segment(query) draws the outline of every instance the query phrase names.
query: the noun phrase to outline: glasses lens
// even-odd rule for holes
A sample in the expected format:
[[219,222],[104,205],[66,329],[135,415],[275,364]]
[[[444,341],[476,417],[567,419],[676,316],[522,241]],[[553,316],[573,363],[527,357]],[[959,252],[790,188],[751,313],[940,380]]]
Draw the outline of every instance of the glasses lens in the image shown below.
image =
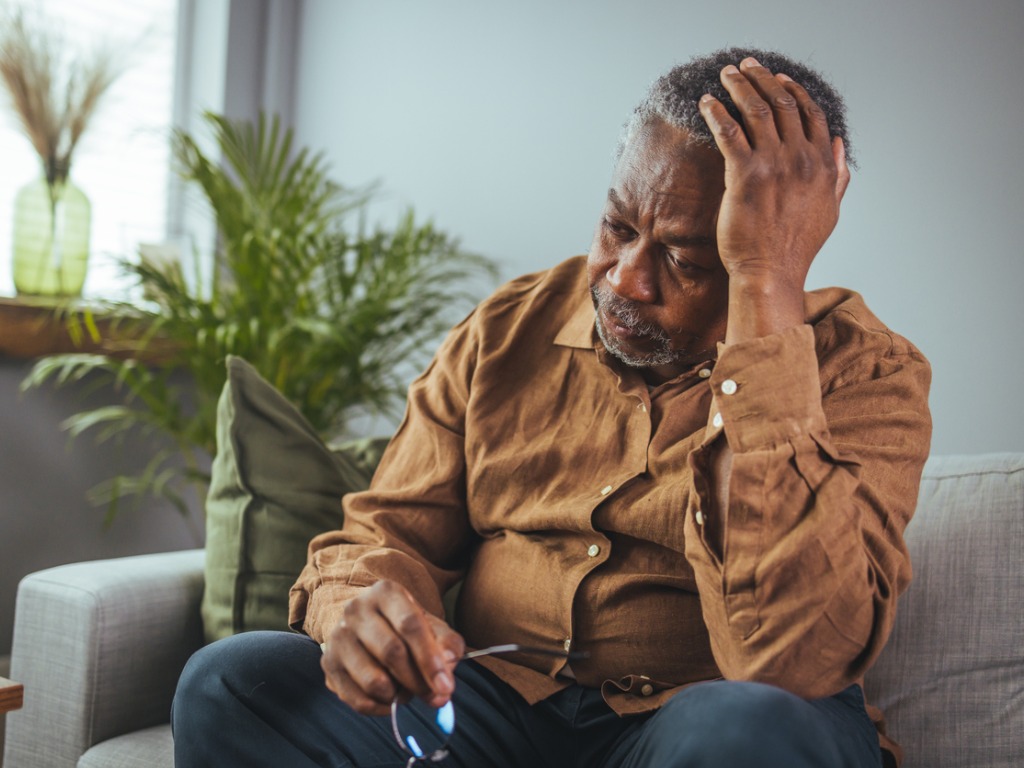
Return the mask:
[[[393,736],[413,758],[408,762],[409,767],[418,761],[439,762],[449,755],[447,746],[455,727],[454,707],[450,701],[439,709],[431,708],[418,698],[404,704],[399,704],[397,699],[391,703]],[[461,658],[470,659],[493,654],[519,652],[563,657],[571,660],[587,658],[587,653],[571,653],[558,649],[529,647],[517,643],[492,646],[467,653]]]
[[396,735],[409,752],[418,758],[439,758],[447,753],[446,746],[455,728],[455,715],[453,706],[450,701],[439,709],[431,708],[419,699],[413,699],[409,703],[398,706],[395,710],[393,719]]

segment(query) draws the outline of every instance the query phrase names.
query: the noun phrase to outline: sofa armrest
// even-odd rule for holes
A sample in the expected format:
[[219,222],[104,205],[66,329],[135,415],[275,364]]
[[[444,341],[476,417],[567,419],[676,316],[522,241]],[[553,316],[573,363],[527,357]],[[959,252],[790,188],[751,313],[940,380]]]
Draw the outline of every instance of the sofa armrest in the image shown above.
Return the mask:
[[94,744],[116,736],[169,721],[170,706],[180,672],[190,655],[202,645],[200,606],[203,587],[204,551],[193,550],[64,565],[25,576],[18,588],[10,674],[25,685],[25,708],[8,716],[4,768],[74,768],[81,754]]

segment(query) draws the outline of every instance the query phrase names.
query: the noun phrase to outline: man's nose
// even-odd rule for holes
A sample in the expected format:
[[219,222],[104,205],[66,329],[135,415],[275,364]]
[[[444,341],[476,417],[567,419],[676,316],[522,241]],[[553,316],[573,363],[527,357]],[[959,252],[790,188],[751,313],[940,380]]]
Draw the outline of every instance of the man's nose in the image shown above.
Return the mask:
[[609,286],[619,297],[647,304],[655,303],[658,297],[655,262],[649,250],[640,242],[635,242],[632,247],[621,249],[615,262],[606,274]]

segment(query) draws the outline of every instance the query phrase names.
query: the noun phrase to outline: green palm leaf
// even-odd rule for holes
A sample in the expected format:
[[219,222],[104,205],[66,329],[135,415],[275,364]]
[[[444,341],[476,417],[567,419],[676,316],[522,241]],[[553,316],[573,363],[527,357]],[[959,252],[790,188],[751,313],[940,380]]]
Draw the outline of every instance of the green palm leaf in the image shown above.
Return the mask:
[[[25,389],[43,384],[113,386],[123,402],[79,412],[64,425],[74,437],[88,431],[100,439],[112,439],[137,429],[158,437],[150,460],[140,474],[116,476],[97,487],[91,498],[107,505],[109,519],[118,513],[122,499],[160,495],[184,512],[188,487],[203,498],[208,478],[202,467],[215,450],[216,403],[225,380],[225,359],[230,353],[247,359],[302,411],[324,438],[343,436],[351,414],[364,411],[398,414],[407,376],[427,360],[440,336],[473,304],[472,285],[497,273],[489,260],[464,251],[453,238],[407,211],[392,228],[366,226],[366,209],[374,190],[350,190],[332,181],[322,155],[294,146],[293,134],[275,118],[249,123],[206,114],[219,156],[207,155],[194,137],[180,131],[174,137],[174,153],[183,177],[200,189],[219,226],[214,268],[205,272],[195,256],[190,267],[125,260],[123,267],[149,300],[145,307],[111,301],[100,310],[118,334],[121,355],[67,355],[40,360],[23,383]],[[100,331],[90,312],[82,320],[73,312],[67,318],[77,336],[99,340]]]

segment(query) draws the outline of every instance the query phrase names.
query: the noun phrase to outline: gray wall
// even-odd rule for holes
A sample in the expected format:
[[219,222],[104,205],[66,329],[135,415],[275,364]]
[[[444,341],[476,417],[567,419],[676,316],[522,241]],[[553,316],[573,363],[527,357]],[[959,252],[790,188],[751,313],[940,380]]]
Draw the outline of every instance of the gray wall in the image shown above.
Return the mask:
[[[1024,376],[1019,340],[1022,323],[1024,158],[1018,140],[1024,120],[1024,93],[1018,73],[1024,63],[1024,4],[1019,1],[869,0],[844,11],[838,5],[800,0],[758,5],[730,0],[703,4],[636,0],[632,3],[532,0],[496,3],[464,0],[292,0],[295,6],[261,0],[252,7],[262,21],[280,31],[282,9],[302,8],[297,31],[297,86],[287,101],[302,143],[325,150],[341,180],[355,184],[382,178],[387,192],[381,216],[409,203],[462,237],[467,246],[500,259],[505,277],[539,269],[586,250],[603,199],[619,126],[647,84],[665,68],[689,55],[732,43],[778,47],[827,71],[847,96],[861,170],[855,173],[838,229],[811,271],[813,285],[842,284],[859,289],[888,324],[912,338],[934,362],[935,452],[1024,450],[1024,410],[1016,405],[1014,387]],[[69,451],[58,424],[77,407],[73,392],[17,394],[28,363],[0,359],[0,656],[8,651],[16,581],[27,572],[62,562],[189,547],[198,543],[185,523],[165,506],[125,515],[104,532],[101,512],[86,504],[85,491],[116,468],[142,460],[149,449],[135,442],[123,453],[82,439]],[[100,392],[97,402],[113,401],[113,393]]]
[[31,367],[28,362],[0,358],[0,561],[0,656],[9,654],[17,584],[21,577],[36,570],[64,563],[194,547],[202,544],[201,524],[197,515],[189,522],[168,505],[153,501],[136,511],[127,508],[108,529],[102,525],[106,509],[93,507],[86,500],[87,490],[117,471],[129,472],[142,465],[153,449],[147,441],[133,438],[120,447],[111,444],[96,446],[90,436],[83,436],[70,446],[59,424],[86,404],[96,406],[119,401],[113,392],[100,390],[83,400],[83,389],[41,390],[19,395],[19,384]]
[[694,54],[734,43],[778,48],[823,69],[846,95],[860,164],[845,201],[840,225],[811,271],[811,285],[841,284],[859,290],[887,324],[915,341],[933,362],[934,452],[1024,450],[1024,412],[1014,390],[1024,374],[1019,338],[1024,326],[1024,304],[1021,300],[1024,184],[1022,54],[1024,4],[1017,0],[872,0],[841,5],[811,0],[761,4],[732,0],[705,3],[524,0],[496,3],[473,0],[305,0],[299,37],[298,83],[293,114],[301,142],[326,150],[339,179],[355,184],[382,178],[388,198],[381,215],[407,203],[463,238],[464,244],[501,260],[505,278],[544,267],[587,249],[609,179],[612,150],[622,121],[649,82],[669,66]]

